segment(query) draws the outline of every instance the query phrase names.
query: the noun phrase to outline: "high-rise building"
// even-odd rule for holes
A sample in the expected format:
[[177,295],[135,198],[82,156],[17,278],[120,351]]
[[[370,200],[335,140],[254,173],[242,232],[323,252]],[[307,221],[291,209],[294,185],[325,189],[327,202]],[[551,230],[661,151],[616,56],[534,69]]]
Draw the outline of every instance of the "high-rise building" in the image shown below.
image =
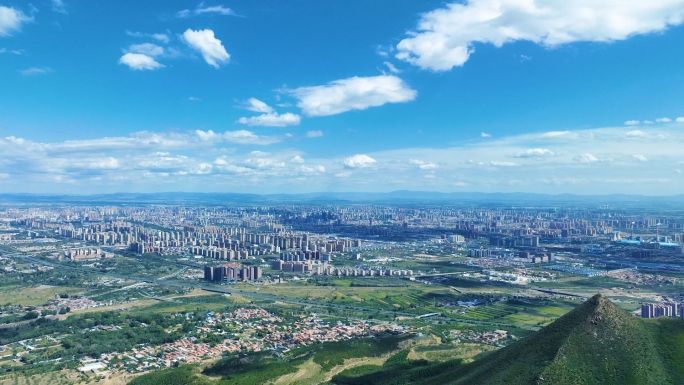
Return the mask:
[[641,308],[641,317],[644,318],[653,318],[654,316],[654,308],[653,304],[649,303],[642,303]]

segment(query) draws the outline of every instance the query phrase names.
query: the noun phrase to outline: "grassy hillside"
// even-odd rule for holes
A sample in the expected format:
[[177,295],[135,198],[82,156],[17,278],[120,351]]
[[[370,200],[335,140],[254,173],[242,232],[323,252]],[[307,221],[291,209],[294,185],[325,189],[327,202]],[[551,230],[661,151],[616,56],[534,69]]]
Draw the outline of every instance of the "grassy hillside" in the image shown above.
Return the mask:
[[675,319],[641,320],[614,305],[604,297],[597,295],[537,333],[466,365],[434,366],[421,377],[401,376],[394,381],[388,381],[392,373],[389,368],[383,368],[380,372],[360,374],[352,380],[349,375],[335,377],[332,381],[341,384],[362,383],[483,385],[523,385],[536,384],[573,385],[605,384],[609,385],[646,384],[684,384],[684,321]]

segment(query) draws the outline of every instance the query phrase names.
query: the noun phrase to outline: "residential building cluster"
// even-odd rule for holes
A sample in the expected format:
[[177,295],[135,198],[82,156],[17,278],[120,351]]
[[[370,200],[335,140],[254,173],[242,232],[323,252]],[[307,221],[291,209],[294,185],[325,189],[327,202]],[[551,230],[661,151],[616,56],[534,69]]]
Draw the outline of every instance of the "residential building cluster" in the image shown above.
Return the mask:
[[669,302],[662,304],[646,303],[642,303],[641,308],[641,317],[644,318],[673,317],[677,317],[684,318],[684,304],[678,304]]
[[261,279],[263,273],[261,267],[257,266],[246,266],[234,263],[211,267],[209,266],[204,267],[204,280],[217,282],[234,281],[248,281]]
[[[143,371],[159,367],[168,367],[178,363],[196,363],[230,354],[265,351],[266,350],[285,352],[295,348],[323,342],[333,342],[363,337],[368,337],[374,334],[387,332],[398,333],[406,333],[408,328],[388,323],[373,325],[362,322],[354,322],[349,324],[324,322],[317,315],[300,316],[291,321],[273,315],[263,309],[237,309],[228,313],[207,312],[206,321],[193,332],[193,336],[187,337],[178,341],[157,346],[143,346],[127,352],[104,354],[100,357],[100,361],[112,369],[134,366],[133,371]],[[222,342],[214,345],[201,342],[201,335],[214,334],[226,337]],[[176,314],[176,318],[188,315]]]
[[77,261],[92,260],[104,258],[108,258],[113,257],[113,254],[105,252],[101,249],[96,247],[83,247],[81,248],[73,248],[66,251],[65,254],[66,258],[71,261]]

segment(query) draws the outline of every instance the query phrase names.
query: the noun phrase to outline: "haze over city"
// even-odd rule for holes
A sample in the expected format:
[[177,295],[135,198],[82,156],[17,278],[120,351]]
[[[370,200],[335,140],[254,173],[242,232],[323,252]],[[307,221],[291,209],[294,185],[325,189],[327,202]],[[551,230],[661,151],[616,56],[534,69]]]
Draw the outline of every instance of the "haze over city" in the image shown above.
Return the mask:
[[214,2],[175,1],[132,3],[45,0],[0,3],[0,193],[92,194],[96,193],[184,191],[211,192],[292,193],[335,191],[384,192],[397,190],[603,194],[620,193],[654,195],[680,194],[684,186],[682,146],[684,125],[682,50],[684,1],[586,1],[542,3],[518,0],[475,0],[453,4],[440,1]]

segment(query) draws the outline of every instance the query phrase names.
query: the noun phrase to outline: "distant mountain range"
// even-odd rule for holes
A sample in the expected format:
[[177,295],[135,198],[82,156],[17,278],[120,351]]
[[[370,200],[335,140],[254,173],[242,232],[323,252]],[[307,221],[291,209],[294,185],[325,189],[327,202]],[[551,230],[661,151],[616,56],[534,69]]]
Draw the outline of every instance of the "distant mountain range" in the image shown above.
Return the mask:
[[601,195],[546,194],[524,193],[490,193],[466,192],[444,193],[401,190],[387,193],[341,192],[328,192],[297,194],[251,194],[229,193],[199,193],[177,192],[149,193],[122,193],[87,195],[16,194],[0,194],[0,203],[44,203],[93,204],[191,204],[267,204],[290,203],[319,204],[351,204],[360,203],[401,204],[474,204],[539,205],[561,203],[583,205],[589,204],[610,205],[663,205],[684,203],[684,195],[666,196],[646,196],[621,194]]

